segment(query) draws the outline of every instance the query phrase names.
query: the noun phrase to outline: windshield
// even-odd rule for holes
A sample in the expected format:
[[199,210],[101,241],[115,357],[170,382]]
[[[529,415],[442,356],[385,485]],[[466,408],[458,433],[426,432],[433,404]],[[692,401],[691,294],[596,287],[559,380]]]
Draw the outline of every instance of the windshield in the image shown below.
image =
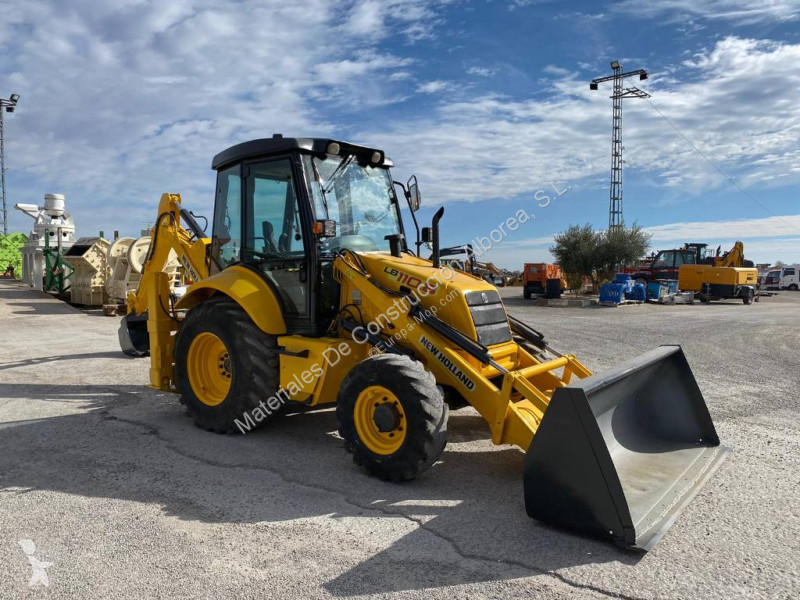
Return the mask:
[[311,175],[311,188],[316,219],[336,221],[336,237],[324,240],[321,251],[334,252],[345,247],[357,251],[368,251],[389,250],[389,241],[384,239],[388,235],[400,233],[399,215],[393,202],[392,182],[387,168],[359,164],[355,157],[328,156],[323,159],[305,156],[307,170]]
[[652,263],[652,268],[670,268],[673,266],[675,255],[675,251],[668,251],[664,252],[661,252]]

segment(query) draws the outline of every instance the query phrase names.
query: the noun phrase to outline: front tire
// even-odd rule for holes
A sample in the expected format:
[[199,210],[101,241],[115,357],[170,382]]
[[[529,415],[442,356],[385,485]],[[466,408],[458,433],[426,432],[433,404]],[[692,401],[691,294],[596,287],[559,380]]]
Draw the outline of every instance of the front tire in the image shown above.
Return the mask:
[[261,425],[278,412],[275,408],[280,399],[269,402],[279,389],[279,367],[276,337],[262,332],[239,305],[228,298],[214,298],[203,302],[190,310],[178,331],[175,349],[177,387],[181,395],[180,400],[198,427],[221,433],[245,432]]
[[384,354],[366,359],[354,367],[345,379],[339,393],[336,411],[340,434],[345,441],[345,448],[353,454],[354,462],[363,467],[371,474],[385,480],[404,481],[415,479],[438,460],[445,448],[448,411],[442,392],[431,373],[426,371],[422,364],[406,356]]

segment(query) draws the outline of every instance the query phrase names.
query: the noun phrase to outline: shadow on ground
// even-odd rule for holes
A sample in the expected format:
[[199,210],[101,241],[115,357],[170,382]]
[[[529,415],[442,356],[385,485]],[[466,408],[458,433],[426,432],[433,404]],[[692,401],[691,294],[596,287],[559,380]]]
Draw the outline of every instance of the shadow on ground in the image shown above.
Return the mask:
[[[0,399],[19,399],[35,403],[67,403],[74,414],[15,421],[10,413],[13,403],[4,411],[7,422],[0,425],[0,489],[13,493],[48,490],[88,497],[112,498],[162,506],[163,512],[181,519],[213,523],[269,523],[324,516],[332,519],[353,518],[411,519],[419,525],[381,551],[323,586],[334,595],[372,594],[439,587],[528,576],[582,564],[615,561],[634,565],[640,556],[619,551],[611,545],[544,527],[525,515],[522,494],[522,454],[514,449],[496,449],[487,444],[463,444],[488,438],[488,430],[479,416],[463,411],[452,412],[449,427],[451,443],[441,462],[419,480],[404,484],[391,484],[372,478],[353,465],[337,435],[334,410],[316,411],[282,416],[246,436],[218,435],[196,429],[180,410],[176,397],[133,385],[67,386],[0,383]],[[456,559],[432,565],[428,557],[441,546],[444,554],[455,551]]]
[[43,365],[58,362],[77,360],[94,359],[110,358],[122,360],[134,360],[134,358],[126,355],[117,350],[111,351],[63,355],[58,355],[26,359],[15,361],[0,363],[0,371],[23,367]]

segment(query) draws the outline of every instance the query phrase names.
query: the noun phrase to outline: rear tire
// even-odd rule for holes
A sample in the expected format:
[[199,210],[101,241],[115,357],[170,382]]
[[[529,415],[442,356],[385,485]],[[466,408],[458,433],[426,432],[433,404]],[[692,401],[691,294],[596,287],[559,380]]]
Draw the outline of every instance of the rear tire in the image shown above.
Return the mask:
[[526,286],[523,290],[523,295],[525,299],[530,299],[531,297],[531,293],[530,291]]
[[[196,306],[189,311],[178,332],[175,349],[177,387],[181,395],[180,400],[198,427],[221,433],[245,432],[261,425],[276,414],[278,410],[269,410],[268,401],[279,389],[279,362],[276,337],[262,332],[239,305],[228,298],[213,298]],[[236,424],[236,420],[243,424],[244,430]]]
[[787,288],[791,291],[798,291],[798,289],[799,289],[797,284],[792,284]]
[[437,461],[445,449],[448,409],[433,375],[425,370],[422,364],[406,356],[384,354],[366,359],[354,367],[345,379],[339,393],[336,411],[340,434],[344,440],[347,451],[352,453],[354,462],[382,480],[403,481],[415,479]]
[[748,290],[742,298],[745,305],[749,305],[753,303],[754,294],[752,290]]

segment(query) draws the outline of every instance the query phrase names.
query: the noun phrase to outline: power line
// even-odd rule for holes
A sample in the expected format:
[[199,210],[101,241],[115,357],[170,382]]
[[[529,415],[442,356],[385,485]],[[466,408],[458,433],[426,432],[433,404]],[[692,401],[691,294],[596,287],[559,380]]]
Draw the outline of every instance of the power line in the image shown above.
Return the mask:
[[780,220],[791,228],[800,231],[798,227],[786,220],[781,216],[776,214],[760,201],[743,188],[730,176],[726,173],[703,152],[658,109],[649,97],[645,99],[660,117],[686,141],[689,146],[699,154],[717,171],[744,195],[765,210],[767,213]]

